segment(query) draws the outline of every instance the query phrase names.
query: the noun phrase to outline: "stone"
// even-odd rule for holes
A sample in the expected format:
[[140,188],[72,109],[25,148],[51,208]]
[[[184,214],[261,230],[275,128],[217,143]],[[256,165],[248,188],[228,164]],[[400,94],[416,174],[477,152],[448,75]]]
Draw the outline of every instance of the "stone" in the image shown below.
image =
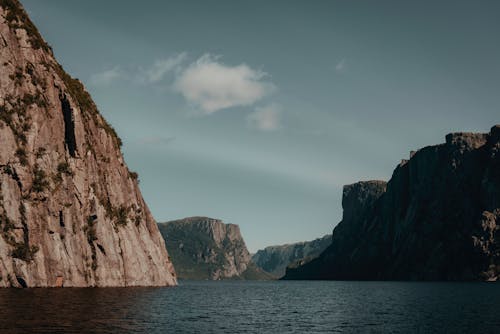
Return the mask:
[[220,220],[206,217],[190,217],[182,219],[159,224],[160,231],[166,242],[179,278],[186,279],[207,279],[211,280],[232,279],[271,279],[270,275],[263,272],[252,263],[250,254],[247,249],[238,225],[224,223]]
[[270,246],[256,252],[252,257],[252,261],[261,269],[267,272],[277,278],[279,278],[285,275],[286,267],[290,265],[296,265],[306,263],[319,256],[331,243],[332,235],[330,234],[314,240],[289,244]]
[[120,151],[121,141],[114,130],[101,115],[81,82],[70,77],[57,62],[50,48],[40,35],[17,0],[0,0],[0,210],[0,287],[54,287],[63,285],[67,287],[112,286],[164,286],[176,284],[175,272],[156,224],[140,192],[137,180],[131,176]]
[[380,182],[361,182],[345,186],[342,203],[344,211],[342,220],[334,229],[331,245],[316,259],[302,265],[287,268],[286,279],[396,280],[465,280],[498,281],[500,274],[500,125],[495,125],[489,133],[454,133],[447,135],[445,144],[422,148],[412,155],[408,162],[398,166],[387,184]]

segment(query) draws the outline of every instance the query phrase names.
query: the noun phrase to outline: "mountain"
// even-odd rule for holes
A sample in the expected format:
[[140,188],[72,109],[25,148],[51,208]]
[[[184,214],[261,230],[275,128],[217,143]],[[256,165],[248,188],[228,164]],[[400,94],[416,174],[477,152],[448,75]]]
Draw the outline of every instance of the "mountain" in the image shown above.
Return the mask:
[[232,224],[224,224],[221,220],[204,217],[191,217],[159,224],[160,231],[166,242],[179,278],[190,279],[208,279],[212,280],[227,279],[271,279],[270,275],[263,272],[251,262],[251,258],[240,232],[239,226]]
[[56,61],[51,49],[43,39],[17,0],[0,0],[0,259],[0,287],[42,287],[65,286],[77,287],[100,286],[163,286],[176,284],[175,272],[156,224],[140,192],[136,173],[129,171],[120,152],[121,141],[114,130],[103,118],[81,82],[70,77]]
[[331,243],[331,240],[332,234],[310,241],[281,245],[267,247],[263,250],[259,250],[252,256],[252,260],[258,267],[276,277],[281,277],[285,275],[286,267],[291,264],[304,263],[309,261],[319,256]]
[[416,152],[411,152],[409,161],[403,160],[395,170],[389,182],[377,181],[361,182],[344,187],[342,204],[343,208],[343,219],[334,230],[331,245],[316,259],[306,264],[288,269],[284,279],[335,279],[358,280],[475,280],[494,281],[500,278],[500,125],[495,125],[488,134],[476,133],[453,133],[446,136],[446,143],[423,148]]

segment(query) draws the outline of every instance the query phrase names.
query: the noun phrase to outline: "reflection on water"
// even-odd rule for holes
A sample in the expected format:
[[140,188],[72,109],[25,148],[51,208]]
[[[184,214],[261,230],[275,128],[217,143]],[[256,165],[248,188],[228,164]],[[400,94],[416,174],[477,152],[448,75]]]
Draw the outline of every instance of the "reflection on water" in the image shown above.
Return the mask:
[[329,333],[333,332],[354,333],[364,332],[397,333],[473,333],[500,333],[500,284],[474,283],[418,283],[384,282],[256,282],[233,281],[205,282],[183,281],[178,288],[165,288],[13,289],[0,289],[0,333],[219,333]]

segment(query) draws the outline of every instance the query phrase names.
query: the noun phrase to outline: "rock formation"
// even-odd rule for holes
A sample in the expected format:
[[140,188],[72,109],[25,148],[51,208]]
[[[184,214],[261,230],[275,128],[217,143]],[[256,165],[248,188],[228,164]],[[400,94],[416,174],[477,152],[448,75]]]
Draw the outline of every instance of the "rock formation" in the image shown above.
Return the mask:
[[303,264],[319,256],[331,243],[332,234],[310,241],[274,246],[270,246],[258,251],[251,257],[256,266],[278,278],[282,277],[285,273],[287,266],[292,265]]
[[121,141],[113,129],[102,117],[80,81],[70,77],[56,61],[50,48],[42,38],[17,0],[0,0],[0,247],[0,287],[20,286],[37,287],[70,286],[76,287],[97,286],[160,286],[176,284],[175,274],[156,224],[140,193],[135,173],[129,171],[120,152]]
[[251,258],[240,232],[239,225],[225,224],[220,220],[204,217],[191,217],[183,219],[159,224],[160,231],[166,242],[179,278],[190,279],[208,279],[212,280],[229,279],[270,279],[269,275],[260,270],[251,262]]
[[316,259],[302,266],[287,269],[286,279],[345,279],[370,280],[499,280],[500,274],[500,125],[495,125],[488,134],[454,133],[447,135],[445,144],[426,147],[412,154],[409,161],[404,160],[395,170],[389,183],[379,181],[361,182],[344,187],[342,204],[344,211],[342,220],[334,230],[331,245]]

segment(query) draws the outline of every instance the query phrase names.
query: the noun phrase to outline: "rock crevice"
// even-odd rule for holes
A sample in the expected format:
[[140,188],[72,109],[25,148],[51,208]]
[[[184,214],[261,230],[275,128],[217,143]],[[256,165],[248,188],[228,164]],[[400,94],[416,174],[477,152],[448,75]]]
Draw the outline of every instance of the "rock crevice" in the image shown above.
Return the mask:
[[62,95],[60,98],[62,111],[63,115],[64,125],[64,134],[66,147],[71,157],[75,157],[76,148],[75,127],[73,113],[69,102],[66,96]]

